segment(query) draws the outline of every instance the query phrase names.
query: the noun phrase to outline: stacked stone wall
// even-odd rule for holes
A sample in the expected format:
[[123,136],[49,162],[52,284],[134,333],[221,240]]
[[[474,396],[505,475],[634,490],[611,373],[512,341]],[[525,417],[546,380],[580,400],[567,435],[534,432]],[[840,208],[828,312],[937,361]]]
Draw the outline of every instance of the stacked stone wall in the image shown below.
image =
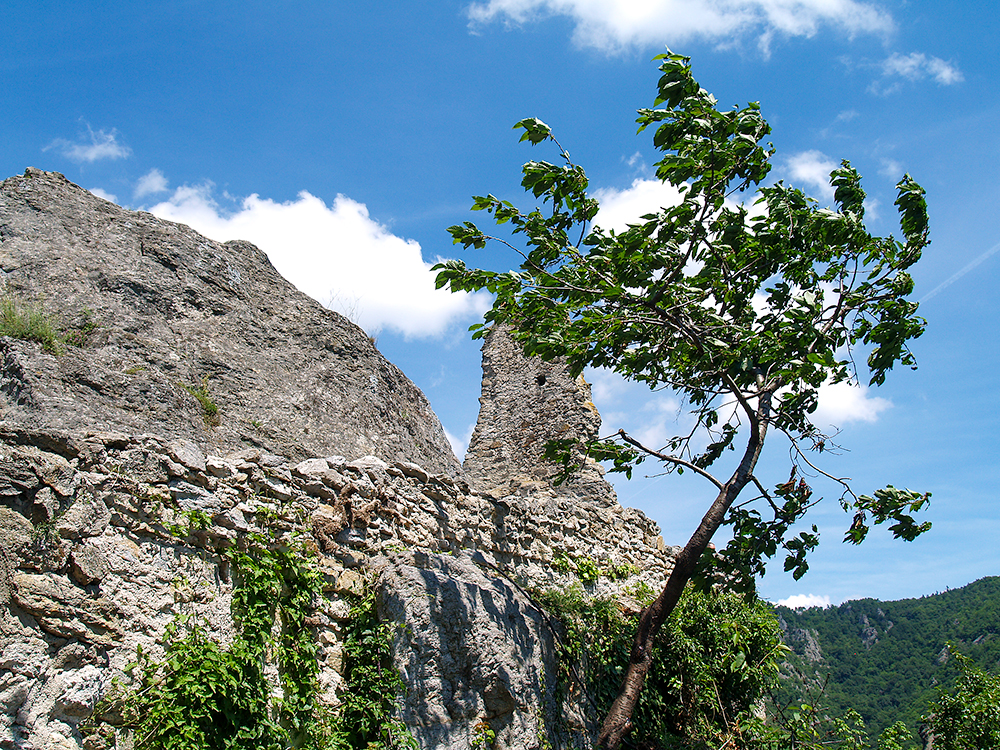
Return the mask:
[[[3,547],[0,586],[0,705],[5,709],[0,747],[40,748],[79,747],[78,729],[140,646],[155,658],[163,652],[162,634],[169,623],[183,613],[207,624],[214,637],[224,644],[234,635],[230,610],[234,581],[226,553],[250,534],[302,533],[314,541],[317,564],[324,577],[324,596],[311,620],[320,646],[322,700],[337,704],[343,663],[340,625],[349,614],[350,595],[360,593],[367,579],[380,587],[386,617],[416,619],[421,625],[402,632],[396,649],[411,691],[404,713],[427,748],[444,741],[459,746],[483,717],[509,728],[507,739],[524,736],[545,701],[523,687],[525,668],[540,674],[552,669],[551,635],[526,592],[533,588],[570,585],[576,578],[553,567],[556,557],[589,559],[635,568],[627,580],[601,579],[589,586],[595,592],[619,592],[639,579],[656,586],[670,569],[670,550],[664,550],[655,525],[639,513],[614,504],[578,502],[545,486],[524,487],[499,497],[473,492],[463,480],[429,472],[414,463],[387,463],[376,458],[318,457],[292,464],[282,457],[251,448],[222,456],[206,456],[190,441],[95,433],[81,438],[0,427],[0,532]],[[418,658],[421,638],[430,638],[431,620],[455,623],[456,612],[415,613],[413,581],[434,589],[462,588],[451,597],[470,633],[487,627],[476,603],[485,597],[505,601],[525,628],[518,643],[524,653],[493,661],[474,658],[466,648],[460,659],[480,663],[482,679],[428,699],[428,665],[433,665],[437,683],[453,683],[439,668],[443,651],[431,660]],[[463,584],[442,584],[449,572],[465,576]],[[496,644],[496,634],[468,641]],[[208,525],[191,523],[197,517],[210,519]],[[443,717],[433,707],[449,706]]]

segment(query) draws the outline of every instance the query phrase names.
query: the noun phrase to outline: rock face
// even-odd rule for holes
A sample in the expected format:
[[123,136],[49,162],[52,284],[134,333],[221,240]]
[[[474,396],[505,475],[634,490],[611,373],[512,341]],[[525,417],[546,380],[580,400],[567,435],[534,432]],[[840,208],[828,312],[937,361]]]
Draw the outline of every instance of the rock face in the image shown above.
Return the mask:
[[[549,485],[557,469],[543,457],[546,443],[558,439],[589,440],[598,436],[601,420],[596,408],[590,400],[590,386],[581,378],[572,378],[564,364],[527,358],[508,332],[502,328],[493,328],[485,339],[483,349],[483,379],[480,413],[470,443],[464,467],[475,487],[486,491],[501,492],[516,486]],[[603,480],[600,465],[581,459],[583,466],[571,479],[569,493],[589,492],[594,498],[613,497],[610,486]]]
[[486,560],[461,554],[455,557],[415,553],[398,557],[382,576],[383,594],[379,613],[386,619],[409,624],[397,642],[397,663],[409,688],[402,717],[422,747],[453,750],[472,747],[488,725],[495,736],[495,747],[524,747],[525,738],[546,737],[543,716],[558,715],[555,641],[543,614],[521,590],[482,565]]
[[[424,395],[394,366],[383,358],[362,330],[299,292],[278,274],[262,252],[247,242],[216,243],[183,226],[120,208],[67,181],[62,175],[31,170],[0,183],[0,267],[4,295],[41,309],[86,339],[86,346],[60,358],[41,351],[31,342],[0,340],[0,387],[4,419],[58,431],[113,430],[128,434],[154,433],[170,439],[187,438],[210,447],[217,454],[254,446],[294,459],[337,453],[416,461],[432,470],[460,474],[460,468]],[[201,404],[186,388],[204,391],[218,407],[218,425],[206,425]]]
[[[317,645],[320,703],[336,707],[345,691],[344,632],[357,594],[375,588],[381,620],[394,624],[393,655],[407,687],[399,713],[422,748],[468,748],[492,736],[495,750],[587,746],[593,729],[575,706],[557,701],[556,657],[551,626],[527,590],[581,583],[553,560],[585,557],[632,571],[626,580],[587,583],[592,592],[612,593],[640,580],[657,587],[673,563],[654,523],[617,503],[596,465],[587,466],[574,482],[556,488],[538,456],[545,438],[596,430],[599,421],[586,390],[557,366],[524,361],[499,331],[485,345],[482,412],[465,474],[450,452],[424,397],[355,326],[300,295],[247,243],[214,244],[189,229],[107,204],[56,175],[33,171],[0,183],[0,258],[5,292],[77,327],[83,345],[52,355],[35,342],[0,337],[0,748],[24,750],[127,747],[127,736],[84,735],[79,731],[140,647],[155,660],[163,657],[166,628],[181,615],[203,625],[223,646],[234,639],[232,552],[255,538],[303,538],[324,590],[307,621]],[[206,387],[221,411],[217,426],[206,420],[196,399],[177,383]],[[548,387],[531,400],[517,396],[531,384]],[[280,691],[274,664],[268,673]],[[97,329],[79,323],[87,315]]]

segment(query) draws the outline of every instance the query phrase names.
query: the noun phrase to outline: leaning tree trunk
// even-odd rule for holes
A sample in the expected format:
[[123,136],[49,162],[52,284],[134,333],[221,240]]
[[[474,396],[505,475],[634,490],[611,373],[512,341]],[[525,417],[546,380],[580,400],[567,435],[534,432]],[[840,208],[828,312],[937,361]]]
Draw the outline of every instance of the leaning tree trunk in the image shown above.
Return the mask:
[[762,396],[758,414],[759,421],[754,426],[740,465],[726,484],[720,486],[719,494],[684,548],[675,560],[673,569],[657,599],[642,612],[630,655],[630,661],[620,691],[604,720],[598,740],[598,748],[605,750],[618,750],[623,738],[632,728],[631,718],[640,695],[651,664],[655,637],[677,604],[684,589],[714,534],[722,524],[729,509],[738,495],[750,480],[760,454],[766,430],[770,398]]

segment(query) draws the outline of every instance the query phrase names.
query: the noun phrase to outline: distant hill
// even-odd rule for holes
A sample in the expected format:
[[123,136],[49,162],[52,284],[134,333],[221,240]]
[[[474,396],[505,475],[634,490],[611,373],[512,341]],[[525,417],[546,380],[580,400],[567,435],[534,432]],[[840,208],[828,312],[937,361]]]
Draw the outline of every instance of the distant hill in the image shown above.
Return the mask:
[[[782,686],[776,698],[783,703],[804,698],[825,706],[831,715],[838,715],[852,707],[862,715],[873,737],[899,719],[915,730],[937,686],[953,681],[956,671],[946,647],[950,641],[977,664],[992,672],[1000,672],[1000,577],[987,577],[961,588],[918,598],[884,602],[874,599],[853,600],[836,607],[795,610],[776,606],[786,643],[794,651],[783,669]],[[825,683],[824,696],[817,697]]]

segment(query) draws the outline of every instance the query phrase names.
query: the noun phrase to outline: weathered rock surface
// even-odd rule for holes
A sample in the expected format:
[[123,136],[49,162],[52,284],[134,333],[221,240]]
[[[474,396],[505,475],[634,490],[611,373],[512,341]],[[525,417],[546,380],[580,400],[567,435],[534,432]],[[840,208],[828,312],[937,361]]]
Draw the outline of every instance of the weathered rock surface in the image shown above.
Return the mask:
[[[587,583],[594,593],[614,593],[640,581],[658,587],[673,563],[655,525],[636,510],[621,508],[596,465],[587,465],[575,481],[557,488],[539,457],[545,439],[596,430],[600,421],[585,389],[556,366],[526,361],[498,333],[487,342],[482,411],[466,476],[451,455],[437,422],[419,391],[381,357],[361,331],[292,290],[252,245],[211,243],[190,230],[104,203],[55,175],[32,171],[0,183],[0,263],[6,292],[32,301],[65,321],[89,313],[99,327],[61,357],[45,353],[37,342],[0,339],[0,749],[49,750],[84,747],[80,727],[140,647],[155,660],[163,655],[165,628],[181,614],[199,622],[223,645],[233,639],[231,550],[256,535],[306,537],[325,585],[309,621],[319,647],[321,702],[336,706],[344,692],[342,633],[353,596],[376,586],[382,618],[397,623],[394,656],[409,688],[400,712],[423,748],[466,748],[495,732],[494,750],[585,746],[592,728],[573,705],[557,705],[552,631],[524,588],[580,585],[579,579],[553,561],[586,558],[627,571],[626,580]],[[176,383],[198,386],[204,379],[222,414],[218,426],[206,425],[196,400]],[[544,385],[533,399],[521,398],[522,389]]]
[[[572,379],[565,364],[526,358],[519,346],[505,329],[493,327],[483,342],[483,379],[480,412],[463,465],[473,485],[482,491],[500,493],[517,486],[550,486],[557,469],[544,458],[545,446],[549,441],[563,439],[586,441],[598,437],[601,419],[591,399],[589,386],[582,377]],[[613,499],[614,495],[599,465],[580,456],[582,467],[559,491],[571,495],[585,494],[598,501]]]
[[[415,461],[435,471],[462,472],[424,395],[394,366],[382,357],[364,331],[302,294],[278,274],[262,252],[247,242],[216,243],[183,226],[106,202],[56,174],[30,169],[0,183],[0,281],[3,295],[37,307],[66,326],[73,326],[87,345],[61,358],[41,351],[36,343],[0,338],[0,418],[40,429],[79,433],[88,429],[188,439],[215,455],[253,446],[293,459],[338,453]],[[206,425],[201,405],[184,387],[205,389],[218,408],[218,426]]]
[[560,713],[555,693],[557,682],[555,641],[543,614],[514,584],[486,571],[466,552],[453,556],[411,553],[394,555],[381,577],[380,618],[403,624],[396,640],[395,659],[407,686],[401,716],[422,747],[456,750],[472,747],[478,736],[483,743],[487,727],[494,734],[494,747],[524,747],[524,738],[549,738],[544,718]]

